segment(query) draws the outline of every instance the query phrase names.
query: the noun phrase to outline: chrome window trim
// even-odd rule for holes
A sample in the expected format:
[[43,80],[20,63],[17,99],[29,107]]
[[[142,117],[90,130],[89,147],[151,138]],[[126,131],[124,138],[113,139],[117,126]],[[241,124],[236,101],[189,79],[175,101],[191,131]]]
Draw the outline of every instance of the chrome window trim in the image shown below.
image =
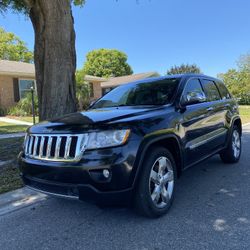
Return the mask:
[[205,144],[210,141],[218,137],[223,135],[223,134],[227,133],[227,129],[223,128],[221,128],[216,130],[199,137],[187,143],[186,148],[193,150],[194,149],[200,146]]

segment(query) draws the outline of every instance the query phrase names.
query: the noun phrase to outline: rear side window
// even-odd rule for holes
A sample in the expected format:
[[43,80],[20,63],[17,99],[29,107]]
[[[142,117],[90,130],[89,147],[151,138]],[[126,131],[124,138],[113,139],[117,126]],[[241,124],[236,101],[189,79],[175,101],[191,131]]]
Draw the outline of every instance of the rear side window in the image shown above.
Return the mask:
[[219,100],[221,99],[220,94],[214,82],[210,80],[204,80],[203,78],[202,82],[202,86],[203,88],[208,102],[213,101]]
[[221,97],[223,100],[227,99],[231,99],[231,96],[229,92],[223,82],[217,81],[216,84],[219,90]]

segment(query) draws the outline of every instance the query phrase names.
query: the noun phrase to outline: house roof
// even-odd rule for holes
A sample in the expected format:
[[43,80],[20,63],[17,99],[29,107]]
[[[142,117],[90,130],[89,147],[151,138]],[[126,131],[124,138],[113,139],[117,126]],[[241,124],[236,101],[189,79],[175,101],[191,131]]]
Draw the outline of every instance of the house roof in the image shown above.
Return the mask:
[[156,72],[148,72],[146,73],[142,73],[130,75],[118,77],[115,77],[111,78],[107,81],[101,83],[101,87],[103,88],[107,88],[116,86],[131,82],[139,80],[156,76],[158,76],[160,75]]
[[97,82],[103,82],[108,80],[105,78],[94,76],[89,75],[85,75],[84,80],[87,81],[92,82],[90,81]]
[[18,76],[35,77],[35,69],[34,64],[21,62],[4,60],[0,60],[0,75],[9,75]]

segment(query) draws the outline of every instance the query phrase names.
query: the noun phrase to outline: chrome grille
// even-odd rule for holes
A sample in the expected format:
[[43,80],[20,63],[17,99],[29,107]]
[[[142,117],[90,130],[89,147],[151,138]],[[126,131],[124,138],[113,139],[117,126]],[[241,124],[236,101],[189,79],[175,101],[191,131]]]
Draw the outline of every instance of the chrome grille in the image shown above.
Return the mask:
[[78,161],[80,160],[85,149],[88,141],[88,134],[34,134],[30,134],[26,136],[24,146],[25,155],[31,158],[44,160],[51,161]]

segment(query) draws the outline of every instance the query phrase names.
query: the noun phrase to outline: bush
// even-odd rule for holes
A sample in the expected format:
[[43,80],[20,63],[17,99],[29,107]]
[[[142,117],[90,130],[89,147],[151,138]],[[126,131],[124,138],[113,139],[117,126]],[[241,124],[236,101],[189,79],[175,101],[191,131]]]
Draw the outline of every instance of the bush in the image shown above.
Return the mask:
[[77,89],[76,93],[78,104],[78,110],[81,111],[87,109],[90,103],[89,92],[89,88],[88,84],[84,83],[82,84],[77,84],[77,88],[75,89]]
[[84,81],[84,75],[82,71],[77,71],[76,74],[76,94],[78,105],[78,110],[80,111],[84,110],[89,106],[90,102],[90,91],[89,84]]
[[[31,93],[28,93],[25,98],[21,99],[17,104],[17,105],[11,108],[8,113],[9,115],[20,116],[25,116],[32,115],[32,97]],[[35,115],[38,115],[38,99],[36,95],[34,97],[35,111]]]
[[3,108],[0,107],[0,116],[5,116],[7,114],[7,110]]

